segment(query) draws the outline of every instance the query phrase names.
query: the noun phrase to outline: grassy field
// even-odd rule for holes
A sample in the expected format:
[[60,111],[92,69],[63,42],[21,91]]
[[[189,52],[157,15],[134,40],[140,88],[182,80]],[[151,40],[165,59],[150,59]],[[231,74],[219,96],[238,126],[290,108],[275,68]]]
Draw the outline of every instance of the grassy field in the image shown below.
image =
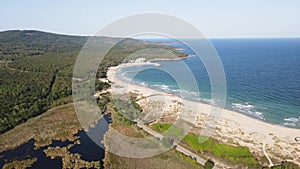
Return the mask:
[[[259,161],[255,158],[247,147],[237,147],[229,145],[219,143],[217,140],[210,138],[205,138],[193,135],[194,134],[188,134],[184,139],[183,141],[189,145],[192,148],[196,150],[213,154],[213,155],[229,161],[235,163],[247,166],[255,166],[259,165]],[[199,143],[199,139],[206,139],[208,140],[202,143]]]

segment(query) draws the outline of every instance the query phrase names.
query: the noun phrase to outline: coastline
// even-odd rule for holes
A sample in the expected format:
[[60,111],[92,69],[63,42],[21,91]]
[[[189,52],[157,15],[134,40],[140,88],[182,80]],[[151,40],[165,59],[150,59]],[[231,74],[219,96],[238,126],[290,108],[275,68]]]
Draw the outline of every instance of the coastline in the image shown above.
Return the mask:
[[[159,58],[150,60],[147,62],[153,63],[151,62],[160,61],[173,61],[186,59],[190,57],[189,54],[188,56],[184,56],[175,58],[165,58],[157,59]],[[146,61],[145,63],[147,63]]]
[[[288,128],[286,127],[268,123],[231,110],[222,109],[223,113],[217,127],[212,136],[220,141],[236,145],[245,146],[249,147],[258,157],[269,156],[274,159],[292,161],[300,165],[300,144],[295,141],[295,137],[300,137],[300,129]],[[148,98],[144,101],[138,102],[143,107],[152,100],[163,102],[167,105],[159,114],[165,118],[175,119],[178,114],[170,109],[177,105],[174,102],[175,99],[178,102],[183,100],[177,96],[137,85],[126,82],[116,77],[116,71],[121,68],[132,66],[150,64],[156,64],[151,62],[149,63],[129,63],[121,64],[115,67],[111,67],[108,69],[107,76],[108,80],[119,86],[127,86],[123,88],[113,88],[111,92],[116,92],[125,93],[130,91],[138,94],[144,96],[157,95],[154,97]],[[195,124],[195,128],[192,132],[199,134],[200,129],[205,127],[205,121],[207,120],[208,116],[207,112],[213,108],[215,108],[210,105],[193,101],[184,100],[184,102],[191,105],[202,108],[196,110],[199,115]],[[155,120],[160,121],[161,119]]]

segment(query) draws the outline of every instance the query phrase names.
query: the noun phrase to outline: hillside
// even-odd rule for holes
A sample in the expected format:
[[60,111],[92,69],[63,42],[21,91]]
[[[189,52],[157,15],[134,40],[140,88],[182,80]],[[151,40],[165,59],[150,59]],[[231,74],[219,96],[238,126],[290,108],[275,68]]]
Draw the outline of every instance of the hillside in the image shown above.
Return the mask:
[[[89,37],[61,35],[36,31],[6,31],[0,33],[0,101],[1,105],[0,116],[0,134],[27,120],[32,117],[42,113],[51,107],[57,105],[64,104],[70,101],[71,89],[71,79],[73,70],[73,66],[78,55],[82,47]],[[118,40],[113,38],[99,37],[99,40],[104,42],[104,44]]]
[[[0,114],[0,133],[3,133],[19,124],[24,122],[31,118],[44,112],[54,106],[64,104],[71,101],[70,95],[72,94],[71,85],[74,64],[81,49],[89,37],[85,36],[76,36],[62,35],[31,30],[20,31],[18,30],[0,32],[0,103],[1,107]],[[107,68],[110,66],[119,64],[129,55],[134,52],[146,48],[161,48],[171,50],[177,55],[182,56],[186,56],[170,47],[146,43],[142,41],[131,39],[124,39],[110,50],[99,67],[98,77],[105,77]],[[118,38],[100,37],[96,37],[97,42],[104,46],[122,40]],[[98,84],[97,89],[101,88],[104,85]]]

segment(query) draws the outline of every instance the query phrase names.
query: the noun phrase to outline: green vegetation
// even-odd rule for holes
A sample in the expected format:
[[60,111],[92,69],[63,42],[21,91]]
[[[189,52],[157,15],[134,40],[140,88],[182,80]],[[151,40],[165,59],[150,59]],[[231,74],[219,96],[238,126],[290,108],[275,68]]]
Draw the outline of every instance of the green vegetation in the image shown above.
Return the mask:
[[132,94],[127,95],[123,94],[125,95],[117,95],[113,97],[113,104],[116,111],[127,119],[132,121],[136,119],[139,119],[143,117],[143,115],[142,111],[140,107],[135,101],[136,100],[135,96],[130,95]]
[[[101,78],[106,77],[106,74],[108,67],[112,66],[116,66],[120,64],[120,63],[124,63],[143,57],[147,60],[160,59],[174,59],[174,57],[179,58],[185,57],[189,56],[185,53],[183,53],[178,51],[174,48],[169,46],[164,46],[155,44],[147,43],[143,41],[140,41],[132,39],[126,39],[122,40],[108,52],[107,53],[101,62],[101,66],[100,64],[98,69],[97,76]],[[160,55],[157,55],[157,51],[168,51],[168,55],[166,55],[166,52]],[[143,56],[140,55],[143,54]]]
[[[116,155],[109,152],[105,153],[104,167],[107,169],[113,169],[117,168],[128,169],[138,169],[142,168],[157,169],[166,168],[179,169],[204,168],[194,160],[187,156],[180,153],[173,149],[172,149],[162,154],[147,158],[135,158],[121,157]],[[111,106],[110,103],[107,107],[107,112],[111,113],[112,120],[111,127],[123,134],[132,137],[137,137],[142,138],[150,136],[141,129],[137,128],[132,122],[127,119],[114,108],[113,107],[113,103]],[[132,96],[133,100],[136,97]]]
[[[78,121],[72,105],[57,106],[71,102],[73,69],[77,56],[89,37],[59,35],[35,31],[8,31],[0,33],[0,134],[0,151],[11,149],[34,138],[36,148],[48,145],[54,140],[66,140],[75,141],[78,130],[82,129]],[[247,147],[237,147],[221,143],[214,139],[196,136],[190,133],[182,141],[183,146],[188,147],[200,155],[208,155],[230,164],[238,166],[255,167],[261,168],[258,161]],[[184,57],[185,55],[168,46],[162,46],[126,38],[108,52],[98,69],[97,78],[106,77],[108,67],[113,66],[142,57],[148,60],[161,59],[161,51],[152,49],[172,50],[173,55],[164,56],[165,59],[174,59],[174,55]],[[123,134],[134,137],[148,137],[147,133],[133,125],[134,123],[127,119],[137,119],[143,116],[140,106],[136,102],[136,96],[130,94],[125,100],[120,97],[115,97],[112,101],[110,93],[102,93],[97,100],[98,105],[103,112],[111,112],[113,121],[111,127]],[[150,168],[203,168],[194,160],[172,149],[164,154],[144,159],[133,159],[106,153],[106,168],[115,168],[121,166],[125,168],[142,168],[146,166]],[[80,159],[80,155],[72,154],[60,148],[50,148],[45,152],[52,157],[62,157],[65,168],[78,166],[85,167],[91,165],[98,168],[98,163],[87,163]],[[4,167],[31,166],[37,159],[29,159],[22,161],[14,161]],[[165,132],[172,126],[168,124],[155,124],[151,127],[160,132]],[[97,38],[104,46],[118,41],[121,39],[102,37]],[[111,84],[97,80],[94,87],[99,91],[109,88]],[[183,130],[173,127],[166,134],[171,136],[183,134]],[[280,165],[271,168],[300,168],[289,162],[285,162]],[[208,160],[204,168],[211,168],[214,164]],[[144,49],[151,49],[146,52],[136,52]],[[206,139],[204,143],[199,143],[199,139]],[[166,145],[171,140],[165,140]]]
[[35,31],[8,31],[0,33],[0,57],[1,61],[0,70],[0,101],[1,105],[0,118],[0,134],[27,120],[44,112],[54,105],[64,104],[71,99],[66,99],[71,93],[71,77],[73,69],[72,66],[79,52],[81,47],[87,39],[87,37],[69,36],[53,34]]
[[[194,150],[204,153],[210,154],[214,156],[235,164],[240,164],[246,166],[259,166],[259,162],[253,155],[247,147],[238,147],[220,143],[216,140],[212,138],[208,138],[201,136],[200,137],[190,133],[186,135],[186,136],[183,140],[182,144],[186,145]],[[172,125],[173,124],[153,124],[152,127],[155,130],[160,132],[164,132],[168,130]],[[206,140],[205,142],[201,143],[199,142],[201,139]],[[180,134],[180,129],[177,129],[177,133]]]
[[106,112],[104,111],[108,108],[107,107],[111,100],[111,96],[109,92],[104,93],[100,94],[96,101],[97,101],[98,106],[102,112]]
[[140,129],[135,126],[134,127],[134,122],[130,121],[114,107],[114,104],[109,104],[107,107],[107,113],[108,111],[111,115],[112,120],[111,127],[115,129],[121,133],[125,135],[139,138],[143,137],[147,137],[148,135],[147,133]]
[[110,86],[110,84],[106,82],[98,81],[96,81],[95,88],[96,91],[100,91],[108,89]]
[[199,137],[192,134],[188,134],[185,138],[184,140],[188,145],[194,149],[205,152],[211,153],[216,156],[220,157],[234,163],[241,164],[248,166],[252,166],[259,165],[259,161],[255,158],[247,147],[237,147],[229,145],[218,143],[218,141],[211,138],[203,138],[208,140],[203,143],[199,143]]
[[[0,103],[1,107],[0,112],[0,134],[5,132],[35,116],[43,113],[53,106],[64,104],[70,101],[70,96],[72,93],[72,78],[74,65],[77,57],[81,49],[89,37],[60,35],[36,31],[6,31],[0,33]],[[125,58],[134,52],[146,48],[161,48],[171,50],[177,55],[184,56],[183,54],[168,46],[161,46],[153,44],[149,44],[142,41],[131,39],[124,39],[109,51],[99,67],[97,78],[106,77],[107,67],[114,66],[124,61]],[[104,46],[120,41],[122,39],[103,37],[96,37],[97,41]],[[108,88],[110,84],[96,81],[96,90]]]
[[20,58],[36,56],[44,54],[58,54],[72,52],[76,49],[78,52],[78,47],[83,45],[88,38],[89,37],[75,36],[71,36],[54,34],[31,30],[23,31],[13,30],[15,31],[8,31],[0,32],[0,43],[1,51],[0,60],[12,60],[12,61],[20,59]]
[[205,169],[212,169],[214,167],[214,163],[211,161],[209,160],[205,163],[204,168]]
[[164,123],[155,123],[157,124],[153,124],[151,127],[155,130],[160,132],[162,133],[163,131],[165,135],[172,136],[178,136],[183,135],[183,129],[179,128],[177,128],[177,127],[170,124]]
[[114,154],[110,153],[107,152],[105,156],[105,160],[104,164],[106,169],[114,169],[118,168],[127,169],[139,169],[143,168],[152,169],[193,169],[193,168],[202,169],[203,167],[194,160],[189,157],[182,154],[173,149],[170,150],[162,154],[147,158],[135,158],[121,157]]
[[78,131],[82,129],[79,123],[75,112],[72,104],[68,104],[66,105],[58,106],[51,109],[41,115],[34,117],[30,119],[26,122],[0,135],[0,152],[10,149],[12,149],[22,144],[27,142],[31,139],[35,139],[35,149],[51,144],[53,140],[57,140],[64,141],[68,140],[73,141],[77,140],[79,138],[76,136],[74,136]]
[[[272,169],[300,169],[300,166],[297,165],[291,162],[284,161],[279,165],[277,165],[270,168]],[[266,167],[265,169],[267,169]]]

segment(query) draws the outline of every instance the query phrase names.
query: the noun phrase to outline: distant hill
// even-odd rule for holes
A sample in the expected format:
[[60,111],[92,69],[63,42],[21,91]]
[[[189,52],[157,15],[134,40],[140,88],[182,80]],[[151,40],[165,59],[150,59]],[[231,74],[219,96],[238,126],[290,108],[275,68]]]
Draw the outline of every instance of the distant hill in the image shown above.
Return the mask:
[[0,42],[12,43],[16,42],[25,43],[55,43],[68,42],[72,44],[81,44],[81,43],[86,41],[88,37],[86,36],[77,36],[63,35],[45,32],[38,31],[34,30],[13,30],[9,31],[6,31],[0,32]]
[[[74,50],[81,48],[89,38],[88,36],[77,36],[63,35],[44,32],[32,30],[12,30],[10,31],[6,31],[0,32],[0,59],[15,59],[19,57],[24,57],[29,56],[38,55],[51,52],[53,53],[63,52],[67,51]],[[99,40],[107,43],[111,43],[121,39],[115,38],[103,37],[99,37]],[[131,39],[130,42],[141,43],[137,40]]]

